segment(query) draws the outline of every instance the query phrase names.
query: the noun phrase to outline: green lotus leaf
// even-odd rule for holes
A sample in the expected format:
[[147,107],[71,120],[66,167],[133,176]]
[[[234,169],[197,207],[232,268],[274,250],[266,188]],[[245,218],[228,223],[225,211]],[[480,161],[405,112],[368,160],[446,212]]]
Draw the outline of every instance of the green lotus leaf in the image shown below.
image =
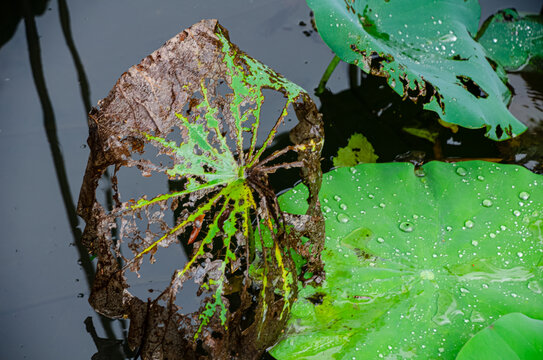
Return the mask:
[[526,65],[531,61],[543,61],[543,19],[541,15],[532,15],[522,16],[514,9],[506,9],[499,12],[487,20],[478,33],[478,41],[485,49],[490,57],[500,65],[509,71],[513,71],[518,70]]
[[364,135],[356,133],[350,137],[346,147],[338,149],[338,153],[336,157],[333,157],[333,163],[335,167],[341,167],[354,166],[361,163],[375,163],[379,157],[374,153],[374,148]]
[[401,96],[423,104],[425,109],[436,112],[444,122],[470,128],[486,128],[486,135],[494,140],[503,140],[522,133],[526,128],[506,109],[512,95],[487,59],[484,48],[471,38],[477,31],[480,13],[480,8],[477,0],[455,1],[438,0],[429,2],[424,0],[405,1],[391,0],[306,0],[314,12],[319,33],[328,46],[344,61],[358,66],[367,73],[385,77],[389,85]]
[[456,359],[459,360],[475,360],[516,359],[543,359],[543,320],[532,319],[520,313],[512,313],[504,316],[483,330],[478,333],[464,345]]
[[[454,358],[469,338],[502,316],[514,312],[520,312],[534,319],[543,319],[543,177],[518,166],[472,161],[459,164],[431,162],[416,170],[410,163],[362,164],[352,168],[339,168],[324,175],[320,196],[326,223],[326,240],[322,258],[325,264],[326,280],[321,288],[306,287],[299,292],[284,339],[271,352],[278,359],[347,359]],[[280,197],[280,204],[285,211],[303,213],[306,207],[303,200],[308,191],[300,185]]]

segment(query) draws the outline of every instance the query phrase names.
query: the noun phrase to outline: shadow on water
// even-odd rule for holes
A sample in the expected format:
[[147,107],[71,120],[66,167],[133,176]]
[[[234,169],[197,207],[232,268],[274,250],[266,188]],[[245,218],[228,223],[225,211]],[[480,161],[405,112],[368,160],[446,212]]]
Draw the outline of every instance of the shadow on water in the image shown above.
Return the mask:
[[74,42],[71,29],[69,12],[66,0],[58,0],[58,4],[61,27],[66,43],[71,55],[77,72],[81,95],[87,115],[91,109],[90,90],[88,80],[84,70],[84,68]]
[[[33,80],[38,94],[43,113],[43,123],[54,164],[56,176],[61,193],[65,210],[70,226],[72,236],[80,257],[80,264],[84,270],[89,290],[93,282],[95,271],[89,253],[81,242],[82,233],[79,227],[75,205],[71,194],[63,155],[60,149],[54,110],[48,92],[41,59],[41,52],[38,31],[34,17],[42,13],[34,9],[45,9],[46,2],[38,6],[29,0],[21,0],[20,7],[16,9],[23,19],[26,32],[26,37]],[[100,316],[100,322],[108,338],[99,338],[90,317],[85,320],[85,325],[98,350],[92,359],[125,359],[127,354],[132,355],[127,346],[119,347],[126,344],[126,330],[123,340],[117,340],[112,324],[113,320]],[[69,11],[65,0],[58,0],[60,20],[63,34],[76,68],[81,95],[86,113],[91,110],[89,85],[85,72],[72,36],[70,24]],[[126,329],[125,321],[120,320],[121,328]],[[2,38],[3,43],[8,42],[9,38]],[[111,194],[106,194],[107,199],[111,199]]]
[[33,0],[31,1],[9,1],[2,5],[2,11],[0,17],[0,48],[12,38],[16,31],[18,24],[24,17],[25,12],[34,16],[43,15],[47,7],[49,0]]

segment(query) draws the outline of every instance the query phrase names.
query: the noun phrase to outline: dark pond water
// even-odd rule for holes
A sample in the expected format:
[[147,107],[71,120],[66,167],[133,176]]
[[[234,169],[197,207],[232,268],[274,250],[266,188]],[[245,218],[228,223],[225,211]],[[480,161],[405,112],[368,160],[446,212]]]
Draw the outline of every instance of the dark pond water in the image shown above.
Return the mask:
[[[314,89],[333,55],[315,33],[309,34],[310,26],[301,26],[300,21],[309,24],[309,10],[303,0],[205,0],[120,0],[68,1],[60,0],[47,3],[43,14],[29,19],[27,29],[23,21],[19,22],[12,37],[0,49],[0,133],[2,197],[1,213],[2,239],[0,250],[0,324],[0,359],[89,359],[96,351],[96,345],[84,322],[90,316],[98,336],[123,339],[127,324],[119,321],[111,322],[99,318],[87,302],[92,265],[74,242],[83,226],[73,213],[88,155],[86,115],[89,107],[105,96],[123,72],[175,34],[204,18],[217,18],[230,32],[231,39],[244,50],[308,90]],[[510,107],[521,120],[535,119],[530,123],[533,128],[541,127],[543,104],[541,78],[514,73],[510,79],[518,95]],[[519,10],[539,12],[542,2],[532,0],[489,1],[482,4],[483,19],[499,8],[514,6]],[[333,93],[339,93],[348,87],[347,66],[341,65],[327,85]],[[383,148],[384,159],[392,160],[403,148],[388,152],[383,145],[375,144],[377,149]],[[528,159],[534,146],[527,145],[514,156]],[[167,278],[152,278],[141,284],[143,290]],[[418,150],[414,145],[407,144],[407,150]],[[493,147],[489,156],[500,150]]]

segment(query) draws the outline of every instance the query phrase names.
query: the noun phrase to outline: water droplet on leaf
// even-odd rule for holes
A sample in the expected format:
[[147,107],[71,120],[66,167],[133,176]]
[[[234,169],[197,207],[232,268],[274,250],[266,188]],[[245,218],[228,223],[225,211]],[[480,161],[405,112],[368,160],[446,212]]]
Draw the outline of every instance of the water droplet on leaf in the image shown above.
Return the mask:
[[494,204],[493,203],[491,200],[487,199],[484,199],[486,200],[483,200],[482,205],[485,207],[490,207]]
[[423,168],[416,168],[414,171],[415,175],[418,177],[424,177],[426,175]]
[[484,322],[485,320],[485,319],[480,312],[476,311],[473,311],[470,317],[470,321],[474,323]]
[[400,230],[404,231],[405,232],[412,232],[414,229],[414,225],[408,222],[401,222],[399,226]]
[[530,196],[531,195],[527,192],[522,191],[524,192],[519,193],[519,198],[523,200],[528,200]]
[[532,291],[537,294],[541,294],[543,291],[539,283],[539,282],[534,280],[528,283],[528,288]]
[[461,176],[463,176],[467,175],[467,171],[466,169],[462,167],[458,167],[456,170],[456,173]]
[[420,272],[420,276],[422,279],[429,280],[433,280],[435,279],[435,275],[432,271],[428,270],[423,270]]

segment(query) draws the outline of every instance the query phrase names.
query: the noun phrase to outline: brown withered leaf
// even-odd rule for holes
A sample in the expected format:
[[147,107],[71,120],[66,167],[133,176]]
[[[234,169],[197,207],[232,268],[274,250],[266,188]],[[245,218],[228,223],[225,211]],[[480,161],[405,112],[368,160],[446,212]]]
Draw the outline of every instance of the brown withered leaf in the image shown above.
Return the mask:
[[[112,90],[89,115],[89,145],[91,151],[79,199],[78,212],[86,222],[83,243],[98,258],[97,273],[89,301],[96,311],[109,317],[130,319],[129,345],[134,349],[138,348],[143,359],[256,359],[275,342],[285,323],[297,292],[296,270],[289,249],[297,251],[307,259],[306,270],[319,274],[322,270],[320,255],[324,240],[324,227],[318,196],[321,181],[320,154],[323,142],[322,117],[305,91],[244,53],[229,41],[228,32],[215,20],[203,20],[175,36],[121,76]],[[171,264],[171,281],[155,298],[139,298],[129,291],[133,271],[144,278],[149,263],[169,267],[156,257],[166,248],[181,242],[190,253],[186,264]],[[309,189],[308,210],[305,215],[286,215],[280,210],[268,180],[268,174],[294,167],[301,168],[300,176]],[[138,193],[135,199],[123,199],[123,194],[130,191],[122,180],[123,171],[133,178],[138,171],[144,178],[152,175],[176,184],[175,189],[157,195]],[[260,111],[264,102],[263,89],[273,90],[283,95],[286,100],[269,134],[259,137]],[[289,134],[293,145],[270,153],[269,149],[291,106],[300,122]],[[112,173],[110,186],[113,193],[113,204],[110,210],[98,201],[97,190],[108,167]],[[195,312],[184,311],[179,301],[180,297],[199,297],[200,309]],[[181,290],[190,281],[198,288],[196,295]],[[297,160],[288,162],[282,160],[287,152],[297,152]],[[301,236],[309,237],[311,241],[302,246]]]

